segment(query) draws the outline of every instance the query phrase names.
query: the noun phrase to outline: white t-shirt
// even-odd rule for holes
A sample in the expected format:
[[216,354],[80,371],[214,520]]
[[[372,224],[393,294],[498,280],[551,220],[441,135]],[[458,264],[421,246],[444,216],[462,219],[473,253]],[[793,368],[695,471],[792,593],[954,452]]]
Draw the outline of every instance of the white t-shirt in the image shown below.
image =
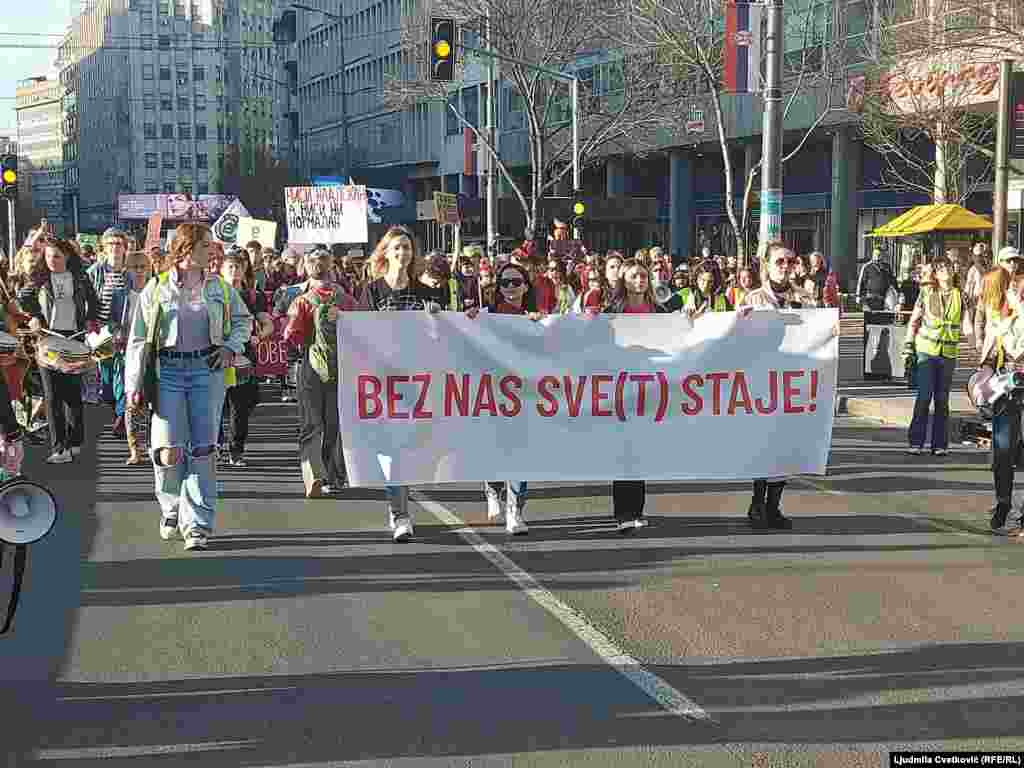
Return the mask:
[[74,295],[74,276],[69,270],[59,273],[51,273],[50,278],[53,291],[54,303],[50,325],[52,330],[71,331],[78,331]]

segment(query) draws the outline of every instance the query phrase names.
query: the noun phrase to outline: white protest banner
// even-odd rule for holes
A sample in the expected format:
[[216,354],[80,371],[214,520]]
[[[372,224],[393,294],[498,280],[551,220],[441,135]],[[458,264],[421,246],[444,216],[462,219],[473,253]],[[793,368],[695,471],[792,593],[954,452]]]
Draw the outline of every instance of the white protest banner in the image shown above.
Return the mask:
[[366,186],[317,186],[313,187],[285,187],[285,200],[289,242],[304,244],[364,243],[368,241],[367,197]]
[[644,315],[552,316],[535,323],[524,317],[482,314],[473,321],[460,312],[340,313],[338,325],[340,422],[349,480],[355,486],[497,480],[580,481],[621,479],[728,480],[824,473],[830,446],[837,376],[838,340],[832,336],[838,310],[810,310],[794,312],[759,311],[740,319],[736,313],[709,313],[692,324],[684,314]]
[[264,248],[274,248],[277,224],[273,221],[256,219],[248,217],[239,217],[237,224],[237,244],[244,245],[253,240],[258,241]]
[[238,240],[237,233],[239,220],[244,217],[250,217],[249,212],[239,199],[235,199],[224,211],[214,224],[212,228],[212,233],[217,240],[225,244],[236,244]]

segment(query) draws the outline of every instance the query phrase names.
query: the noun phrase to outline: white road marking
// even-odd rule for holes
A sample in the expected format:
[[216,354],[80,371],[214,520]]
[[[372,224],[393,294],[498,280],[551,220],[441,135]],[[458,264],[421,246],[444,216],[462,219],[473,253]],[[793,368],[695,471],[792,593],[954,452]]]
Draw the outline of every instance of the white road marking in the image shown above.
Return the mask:
[[668,713],[694,720],[713,722],[713,718],[694,701],[655,674],[645,669],[638,660],[619,648],[614,641],[588,622],[586,618],[545,588],[533,577],[478,534],[461,519],[441,504],[417,497],[416,502],[446,525],[460,530],[459,534],[478,553],[489,561],[539,605],[579,638],[599,657],[613,669],[621,674],[656,702]]
[[37,749],[34,753],[36,760],[69,760],[137,757],[218,751],[222,750],[252,748],[263,741],[259,739],[245,739],[241,740],[217,741],[194,743],[159,744],[153,745],[56,748]]

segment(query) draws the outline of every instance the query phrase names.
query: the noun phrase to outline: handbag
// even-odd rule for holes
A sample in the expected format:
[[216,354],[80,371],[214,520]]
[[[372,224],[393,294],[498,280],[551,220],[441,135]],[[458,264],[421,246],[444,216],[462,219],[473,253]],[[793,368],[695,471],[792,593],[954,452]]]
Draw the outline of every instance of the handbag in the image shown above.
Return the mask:
[[142,358],[143,362],[142,391],[143,400],[150,405],[155,414],[158,410],[158,352],[159,328],[162,312],[158,297],[156,307],[151,317],[151,321],[147,326],[147,335]]

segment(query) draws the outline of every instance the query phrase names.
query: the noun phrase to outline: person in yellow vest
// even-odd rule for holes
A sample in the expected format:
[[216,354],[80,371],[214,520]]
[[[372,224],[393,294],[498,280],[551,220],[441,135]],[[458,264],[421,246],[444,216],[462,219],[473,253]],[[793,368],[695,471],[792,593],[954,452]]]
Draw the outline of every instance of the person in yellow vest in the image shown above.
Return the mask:
[[911,315],[905,347],[905,355],[914,357],[916,361],[918,391],[912,420],[908,434],[910,446],[907,453],[915,455],[923,454],[930,406],[934,400],[934,413],[931,433],[932,451],[934,455],[948,455],[947,424],[951,383],[957,361],[961,330],[962,300],[960,290],[953,285],[955,267],[947,257],[941,255],[932,261],[933,283],[922,286],[917,302]]

